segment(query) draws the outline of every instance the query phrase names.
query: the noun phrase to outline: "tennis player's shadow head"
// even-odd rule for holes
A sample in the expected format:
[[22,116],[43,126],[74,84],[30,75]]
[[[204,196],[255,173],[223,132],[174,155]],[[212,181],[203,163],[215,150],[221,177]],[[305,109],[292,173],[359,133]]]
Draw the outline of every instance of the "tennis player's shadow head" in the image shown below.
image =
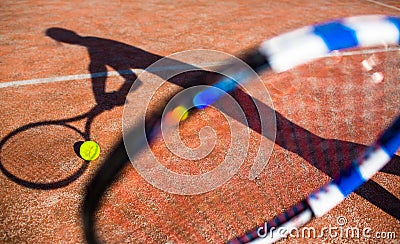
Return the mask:
[[83,37],[79,35],[75,32],[74,31],[61,28],[50,28],[46,30],[46,36],[50,37],[55,40],[59,42],[71,44],[79,44],[83,41]]

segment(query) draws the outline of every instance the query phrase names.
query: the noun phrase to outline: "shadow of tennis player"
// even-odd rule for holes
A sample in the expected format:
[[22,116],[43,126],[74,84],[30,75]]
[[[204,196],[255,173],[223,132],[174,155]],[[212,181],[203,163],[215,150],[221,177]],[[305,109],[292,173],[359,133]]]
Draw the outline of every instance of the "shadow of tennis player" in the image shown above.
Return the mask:
[[[46,31],[46,35],[57,41],[86,47],[90,57],[89,72],[93,74],[107,72],[106,65],[117,71],[124,70],[120,74],[126,81],[117,92],[107,93],[105,89],[106,76],[94,77],[92,74],[92,83],[94,95],[97,103],[107,109],[122,105],[131,85],[130,81],[136,80],[136,75],[126,70],[134,68],[145,69],[150,65],[163,57],[126,44],[111,40],[94,37],[83,37],[72,31],[59,28],[51,28]],[[315,167],[331,177],[339,174],[341,170],[350,164],[351,160],[355,158],[360,151],[364,150],[366,146],[344,141],[326,139],[318,136],[292,122],[276,111],[264,104],[266,110],[272,113],[276,113],[277,127],[276,144],[288,150],[297,154]],[[122,143],[113,151],[120,155],[122,164],[116,166],[114,160],[107,160],[99,169],[89,186],[83,207],[86,233],[91,233],[92,229],[90,222],[97,208],[97,204],[105,190],[118,176],[119,172],[129,161]],[[391,193],[371,179],[355,192],[364,198],[395,218],[399,219],[400,200]],[[250,121],[258,116],[251,116],[255,111],[245,110],[249,123],[249,127],[255,131],[261,133],[259,124]],[[392,164],[398,165],[399,157],[395,157],[389,165],[382,170],[399,175],[399,168]],[[238,90],[235,95],[245,97],[248,95]],[[199,85],[198,79],[193,84]],[[183,83],[176,84],[185,87]],[[205,84],[210,83],[208,80]]]
[[[22,164],[19,160],[9,160],[5,163],[4,151],[10,148],[6,146],[13,142],[14,139],[30,130],[42,128],[46,126],[61,127],[72,130],[79,135],[84,140],[91,140],[91,126],[95,118],[106,110],[110,110],[115,107],[124,105],[128,93],[133,91],[141,84],[136,75],[131,69],[145,69],[152,64],[163,57],[123,43],[112,40],[95,37],[87,37],[81,36],[73,31],[61,28],[51,28],[46,30],[46,35],[56,41],[62,43],[82,46],[86,48],[89,54],[90,62],[88,67],[91,77],[92,89],[96,103],[88,112],[69,118],[34,122],[21,126],[8,134],[0,140],[0,169],[4,175],[17,184],[33,189],[48,190],[64,187],[68,185],[77,179],[84,173],[88,166],[88,162],[82,162],[79,168],[65,177],[60,179],[53,178],[45,170],[40,172],[32,171],[32,175],[23,175],[19,170],[13,170],[16,166]],[[107,66],[115,70],[120,76],[124,78],[124,82],[117,91],[106,92]],[[196,68],[191,65],[167,58],[168,65],[176,65],[183,68]],[[83,131],[70,124],[81,120],[86,120]],[[187,87],[188,83],[183,79],[172,78],[173,82],[183,87]],[[78,149],[79,145],[83,141],[76,141],[71,147],[79,157]],[[46,180],[33,180],[30,178],[42,178]],[[163,71],[156,74],[162,77]],[[45,168],[45,162],[39,162]]]
[[[164,57],[146,51],[117,41],[95,37],[84,37],[70,30],[59,28],[51,28],[46,31],[46,35],[59,42],[86,47],[90,58],[89,71],[92,75],[92,88],[97,105],[89,113],[75,117],[89,116],[85,138],[90,137],[90,125],[94,117],[102,112],[124,104],[126,96],[137,77],[130,69],[145,69],[154,62]],[[350,163],[366,146],[339,140],[326,139],[314,134],[289,120],[272,108],[264,104],[264,111],[276,114],[277,130],[276,138],[267,138],[271,140],[275,139],[275,143],[285,149],[297,154],[312,165],[331,177],[337,175],[341,169]],[[355,192],[394,217],[400,218],[399,208],[400,200],[374,181],[371,180]],[[111,67],[121,75],[125,80],[118,91],[112,92],[106,92],[106,79],[107,66]],[[39,185],[33,183],[22,182],[24,186],[39,189],[51,189],[66,186],[84,172],[81,170],[69,180],[58,184]],[[258,116],[253,116],[257,109],[246,106],[245,113],[249,121],[249,128],[261,134]],[[399,163],[399,157],[395,157],[382,171],[400,176]],[[238,100],[251,99],[248,95],[237,89],[233,94]],[[175,79],[170,81],[184,88],[190,86],[190,79],[183,81]],[[7,172],[7,177],[21,185],[21,181],[17,177]],[[193,74],[194,84],[198,85],[198,74]],[[74,118],[56,121],[60,124],[76,119]],[[100,170],[107,171],[107,167],[111,167],[106,163],[102,165]],[[210,83],[212,79],[203,81],[204,85]],[[39,124],[53,123],[55,121],[46,121]],[[5,170],[0,161],[0,167],[4,174]],[[8,138],[1,141],[0,148],[4,143]],[[177,65],[183,65],[179,61],[175,61]],[[11,136],[19,131],[16,130]],[[259,100],[257,104],[262,104]]]
[[[296,124],[290,121],[278,112],[264,104],[266,108],[262,111],[269,111],[276,114],[277,124],[277,133],[275,143],[284,148],[299,155],[312,165],[331,177],[336,175],[347,166],[366,148],[366,146],[350,142],[322,138]],[[84,37],[79,35],[72,31],[59,28],[51,28],[46,31],[46,35],[57,41],[86,47],[90,57],[89,72],[93,74],[101,72],[106,72],[106,65],[117,71],[128,70],[134,68],[145,69],[150,65],[163,57],[123,43],[112,40],[95,37]],[[370,180],[355,192],[389,214],[399,219],[400,213],[396,209],[400,209],[400,200],[384,188],[372,180]],[[105,108],[122,105],[131,85],[130,81],[134,81],[137,78],[135,74],[127,72],[119,74],[125,78],[125,82],[122,86],[118,93],[105,93],[105,87],[106,77],[92,77],[92,83],[94,95],[98,104],[104,104]],[[250,128],[261,134],[259,122],[253,120],[258,116],[252,116],[257,110],[246,107],[245,113],[246,113]],[[396,156],[382,171],[397,175],[400,175],[400,171],[398,162],[400,158]],[[235,96],[239,99],[249,99],[251,98],[240,90],[235,90]],[[181,87],[187,87],[190,82],[188,84],[178,83]],[[212,83],[213,78],[207,81],[202,82],[206,84]],[[259,100],[257,104],[262,104]],[[179,65],[183,64],[176,61]],[[175,80],[171,82],[180,82]],[[268,138],[272,140],[275,138]]]

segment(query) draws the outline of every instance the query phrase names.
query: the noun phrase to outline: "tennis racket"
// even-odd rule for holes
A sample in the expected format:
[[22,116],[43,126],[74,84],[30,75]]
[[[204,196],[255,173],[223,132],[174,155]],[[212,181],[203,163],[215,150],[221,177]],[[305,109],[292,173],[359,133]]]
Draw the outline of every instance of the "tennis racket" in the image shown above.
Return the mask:
[[[269,62],[273,70],[284,71],[323,55],[330,51],[339,50],[345,48],[372,46],[378,46],[383,44],[396,45],[400,44],[400,18],[377,16],[361,16],[330,22],[325,24],[308,27],[282,35],[262,43],[259,50]],[[348,195],[357,189],[388,163],[400,146],[400,117],[398,117],[366,151],[357,159],[352,162],[351,166],[345,169],[333,180],[312,193],[305,199],[263,225],[251,230],[240,236],[227,243],[271,243],[289,235],[290,231],[306,224],[314,217],[320,217],[344,200]]]
[[[334,51],[352,48],[365,48],[379,46],[384,46],[387,51],[394,45],[398,45],[400,36],[400,18],[374,15],[347,18],[304,28],[278,36],[264,42],[257,48],[242,58],[246,63],[258,73],[270,70],[277,72],[283,72],[325,56]],[[362,156],[349,165],[341,165],[342,172],[333,180],[287,211],[268,222],[232,239],[229,243],[244,243],[253,241],[268,242],[273,242],[285,236],[273,234],[277,234],[273,231],[284,227],[287,235],[291,228],[303,225],[312,218],[321,216],[338,204],[390,161],[400,145],[399,117],[391,125]],[[83,206],[83,214],[86,237],[89,243],[98,243],[94,230],[94,216],[99,206],[99,202],[107,187],[113,182],[120,171],[130,160],[125,149],[124,143],[122,140],[100,168],[88,186]],[[252,79],[251,74],[240,71],[230,73],[229,79],[223,78],[210,87],[194,95],[189,99],[196,108],[202,109],[215,103],[227,93],[232,92],[240,85]],[[139,154],[148,140],[152,140],[160,131],[160,114],[155,114],[146,121],[146,125],[139,125],[146,128],[144,136],[137,136],[142,134],[138,128],[133,128],[128,137],[136,138],[129,147],[134,149],[133,154]],[[288,142],[291,138],[286,138],[277,136],[276,143],[291,151],[296,151],[302,157],[307,159],[311,157],[302,152],[299,146],[291,146]],[[278,114],[278,130],[283,119]],[[378,73],[373,80],[379,82],[381,77]],[[332,170],[327,169],[327,174],[333,177]]]
[[[132,77],[137,77],[129,69],[119,73],[125,80],[124,84],[112,92],[105,92],[105,85],[107,72],[91,74],[92,88],[97,104],[86,112],[73,117],[68,118],[39,121],[26,124],[12,131],[0,140],[0,169],[3,174],[16,183],[29,188],[46,190],[50,189],[54,189],[66,186],[80,177],[86,170],[89,162],[81,158],[79,154],[80,145],[85,141],[92,140],[96,140],[93,136],[91,131],[93,122],[97,116],[117,106],[123,105],[128,91],[132,84],[128,79]],[[51,86],[43,93],[48,92],[46,95],[61,102],[63,94],[55,98],[55,94],[60,94],[58,91],[64,89],[59,87],[55,91]],[[47,107],[51,107],[54,100],[46,100]],[[58,113],[65,111],[59,110]]]

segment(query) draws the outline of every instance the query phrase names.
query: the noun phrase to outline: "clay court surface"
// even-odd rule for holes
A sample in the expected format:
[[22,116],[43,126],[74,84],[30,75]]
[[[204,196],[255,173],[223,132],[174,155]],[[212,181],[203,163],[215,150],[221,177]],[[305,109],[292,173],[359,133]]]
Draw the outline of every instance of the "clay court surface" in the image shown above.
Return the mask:
[[[174,53],[194,49],[209,49],[236,55],[266,39],[296,28],[338,18],[366,14],[400,15],[400,2],[395,0],[369,1],[356,0],[344,1],[257,1],[222,1],[214,4],[209,1],[4,1],[0,2],[0,165],[0,243],[85,243],[80,209],[87,184],[122,134],[123,103],[131,84],[138,85],[129,95],[129,102],[141,105],[143,82],[135,81],[138,74],[153,62]],[[259,122],[252,114],[256,112],[249,97],[242,92],[233,93],[249,118],[250,140],[245,162],[233,178],[215,190],[200,195],[186,196],[163,192],[145,181],[131,165],[125,168],[121,176],[105,195],[97,217],[97,233],[105,243],[222,243],[269,219],[297,202],[327,181],[362,151],[391,121],[400,111],[400,51],[389,47],[381,47],[372,52],[357,50],[346,55],[325,58],[281,74],[265,73],[260,77],[268,90],[276,117],[276,142],[267,166],[255,180],[249,180],[248,175],[260,141]],[[398,243],[400,239],[400,157],[396,156],[391,162],[368,182],[322,218],[315,219],[307,225],[319,231],[330,226],[339,227],[338,218],[345,217],[347,222],[342,226],[360,229],[360,238],[331,237],[327,234],[320,238],[288,238],[280,243],[308,243],[313,242],[336,243],[381,242]],[[204,159],[191,162],[172,155],[159,139],[153,143],[154,154],[167,167],[183,174],[197,174],[209,171],[223,161],[232,133],[223,115],[211,107],[194,115],[181,124],[180,132],[183,142],[191,148],[199,145],[198,133],[203,126],[212,126],[217,137],[215,149]],[[86,163],[74,152],[78,144],[88,138],[99,143],[102,152],[97,160]],[[71,40],[55,41],[63,34],[48,35],[55,28],[72,31],[90,41],[71,44]],[[152,101],[155,107],[166,102],[162,99],[180,88],[175,82],[166,82]],[[361,231],[369,227],[371,236],[378,232],[395,232],[395,238],[380,239],[362,236]],[[372,57],[378,62],[371,71],[364,70],[360,62]],[[371,78],[374,72],[384,73],[384,81],[376,84]],[[310,152],[310,139],[315,147]]]

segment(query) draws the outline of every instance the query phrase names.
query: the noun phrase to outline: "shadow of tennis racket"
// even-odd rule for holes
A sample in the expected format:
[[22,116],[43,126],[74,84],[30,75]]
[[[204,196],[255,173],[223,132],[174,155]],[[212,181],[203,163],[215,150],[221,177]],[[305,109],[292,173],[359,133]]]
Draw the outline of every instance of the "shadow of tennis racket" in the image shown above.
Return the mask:
[[[118,93],[113,93],[108,100],[104,99],[89,111],[83,114],[70,118],[29,123],[18,128],[7,135],[0,142],[0,168],[4,175],[16,183],[26,187],[35,189],[48,190],[67,186],[78,178],[84,173],[88,166],[89,162],[81,158],[77,152],[81,143],[91,139],[91,127],[94,119],[100,114],[118,105],[115,101],[123,99],[125,91],[123,90]],[[72,125],[72,123],[78,123],[83,120],[84,125],[82,130],[77,126]]]

